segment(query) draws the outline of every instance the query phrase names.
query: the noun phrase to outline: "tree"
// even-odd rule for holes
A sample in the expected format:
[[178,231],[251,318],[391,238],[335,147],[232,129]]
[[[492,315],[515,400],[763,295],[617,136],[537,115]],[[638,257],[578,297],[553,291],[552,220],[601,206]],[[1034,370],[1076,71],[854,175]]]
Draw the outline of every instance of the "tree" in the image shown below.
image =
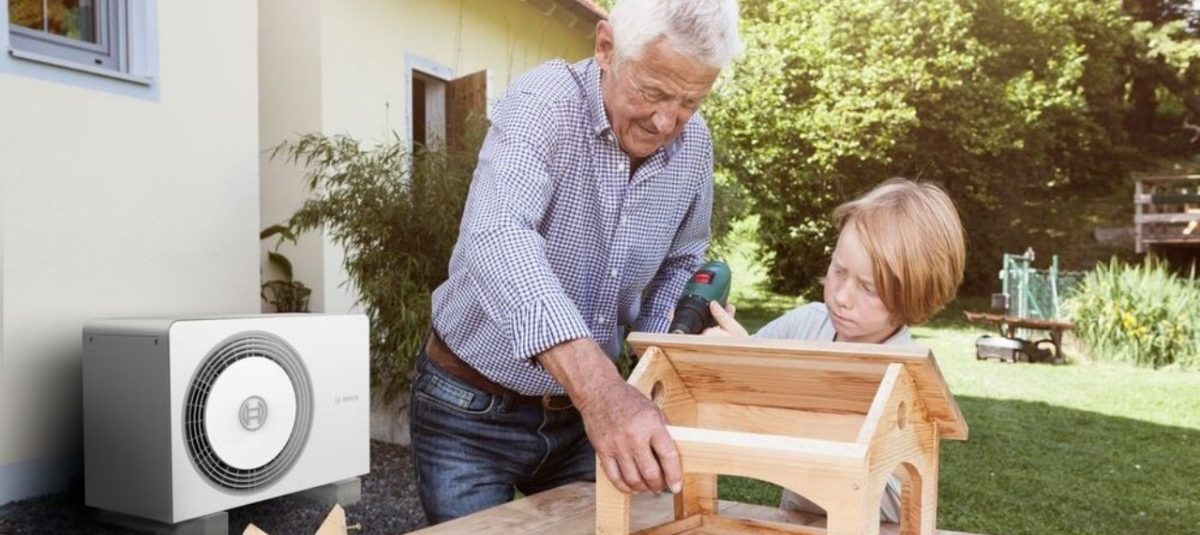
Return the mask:
[[[942,183],[958,205],[968,231],[968,287],[977,290],[991,287],[1001,253],[1056,233],[1037,217],[1047,203],[1072,203],[1082,196],[1106,194],[1121,186],[1137,159],[1127,131],[1129,64],[1146,60],[1152,36],[1164,33],[1139,28],[1117,0],[926,0],[921,2],[781,0],[743,1],[743,32],[749,51],[715,90],[705,110],[724,157],[720,163],[747,190],[760,217],[760,232],[775,289],[792,292],[809,291],[823,272],[835,236],[828,217],[834,206],[895,174]],[[1194,51],[1196,46],[1171,34],[1168,41]],[[1189,55],[1172,49],[1176,61]]]

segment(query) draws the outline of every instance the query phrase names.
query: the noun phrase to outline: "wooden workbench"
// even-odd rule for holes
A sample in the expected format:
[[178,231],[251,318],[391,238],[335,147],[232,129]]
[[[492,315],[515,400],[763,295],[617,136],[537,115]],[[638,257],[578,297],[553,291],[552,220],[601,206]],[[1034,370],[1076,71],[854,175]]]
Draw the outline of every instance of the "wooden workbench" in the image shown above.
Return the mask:
[[[412,535],[454,535],[463,534],[486,535],[590,535],[595,531],[594,485],[590,483],[574,483],[521,499],[446,523],[416,531]],[[824,517],[799,513],[782,512],[778,508],[720,501],[720,515],[790,523],[797,526],[797,533],[824,534]],[[662,524],[673,518],[673,500],[670,494],[657,495],[641,494],[633,497],[631,529],[638,530]],[[886,523],[881,526],[880,535],[892,535],[898,532],[898,525]],[[940,530],[939,535],[971,535],[966,533]],[[715,535],[729,535],[726,531],[701,531]]]

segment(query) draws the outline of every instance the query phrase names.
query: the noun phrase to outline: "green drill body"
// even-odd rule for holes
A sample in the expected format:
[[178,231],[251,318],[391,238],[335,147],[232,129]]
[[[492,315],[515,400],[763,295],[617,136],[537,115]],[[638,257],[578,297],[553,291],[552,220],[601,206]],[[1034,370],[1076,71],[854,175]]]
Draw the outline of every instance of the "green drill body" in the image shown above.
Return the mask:
[[726,305],[730,291],[731,281],[731,271],[726,262],[715,260],[705,263],[697,270],[685,288],[675,310],[673,320],[667,332],[675,334],[698,334],[708,327],[716,326],[709,307],[709,302],[718,301],[722,307]]

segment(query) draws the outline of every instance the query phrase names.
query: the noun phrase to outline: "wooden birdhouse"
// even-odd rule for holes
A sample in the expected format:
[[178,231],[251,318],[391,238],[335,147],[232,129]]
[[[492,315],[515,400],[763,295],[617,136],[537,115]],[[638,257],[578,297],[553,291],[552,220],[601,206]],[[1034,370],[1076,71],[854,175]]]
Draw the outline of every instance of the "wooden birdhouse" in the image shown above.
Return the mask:
[[[721,517],[717,508],[717,474],[743,476],[778,484],[811,500],[826,511],[828,535],[877,534],[880,526],[880,502],[888,478],[894,474],[902,481],[900,533],[930,535],[936,532],[939,439],[966,440],[967,426],[930,351],[917,347],[635,333],[628,340],[641,357],[628,381],[664,410],[682,459],[685,486],[675,498],[675,521],[639,532],[657,535],[685,533],[820,533],[786,524]],[[596,534],[627,535],[630,524],[630,496],[620,492],[597,469]]]

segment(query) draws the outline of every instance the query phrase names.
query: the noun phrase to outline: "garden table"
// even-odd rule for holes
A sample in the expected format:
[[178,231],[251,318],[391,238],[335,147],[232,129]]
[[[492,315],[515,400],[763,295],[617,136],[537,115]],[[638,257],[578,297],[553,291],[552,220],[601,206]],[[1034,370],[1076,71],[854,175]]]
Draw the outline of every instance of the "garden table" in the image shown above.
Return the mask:
[[[1002,337],[1014,340],[1025,340],[1018,336],[1018,329],[1044,330],[1050,332],[1048,340],[1029,341],[1029,347],[1035,349],[1043,343],[1048,342],[1053,346],[1053,354],[1047,354],[1045,360],[1057,363],[1064,362],[1061,346],[1063,333],[1074,328],[1074,323],[1063,321],[1032,318],[1025,318],[1003,315],[986,313],[964,312],[968,321],[975,323],[991,323],[997,326]],[[1030,351],[1029,357],[1031,361],[1041,360],[1037,351]],[[1049,353],[1043,350],[1039,353]]]

